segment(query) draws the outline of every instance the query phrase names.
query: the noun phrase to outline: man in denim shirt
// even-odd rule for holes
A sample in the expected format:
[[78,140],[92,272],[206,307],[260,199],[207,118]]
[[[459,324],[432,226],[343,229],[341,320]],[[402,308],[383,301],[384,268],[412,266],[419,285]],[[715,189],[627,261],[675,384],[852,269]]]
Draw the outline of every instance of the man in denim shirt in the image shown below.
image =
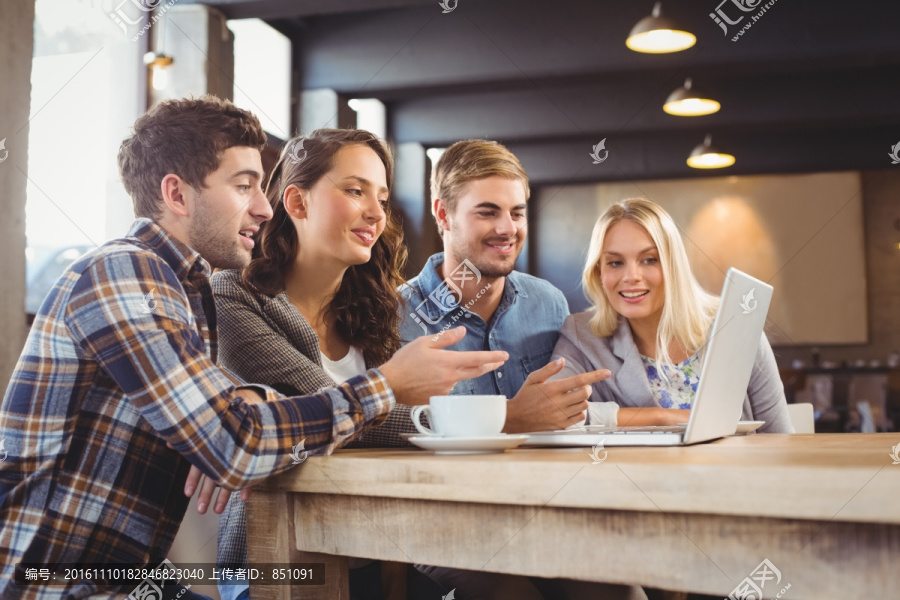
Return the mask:
[[505,365],[494,372],[456,384],[453,394],[501,394],[509,398],[505,433],[565,428],[583,419],[592,383],[607,378],[610,372],[604,370],[547,383],[547,379],[561,370],[562,363],[548,363],[561,327],[569,311],[564,295],[549,282],[513,270],[527,234],[527,202],[529,195],[528,178],[518,159],[500,143],[482,140],[466,140],[450,146],[435,166],[432,183],[432,209],[445,250],[430,257],[420,274],[401,288],[405,303],[401,334],[406,343],[422,335],[438,336],[461,323],[467,330],[466,336],[453,347],[458,350],[503,349],[511,356]]
[[[513,270],[527,234],[526,210],[529,193],[527,175],[516,157],[500,143],[482,140],[469,140],[456,143],[446,150],[435,167],[432,182],[432,210],[443,240],[444,252],[432,255],[419,275],[400,288],[405,302],[400,334],[405,343],[427,334],[435,339],[459,324],[466,326],[466,336],[452,347],[457,350],[502,349],[508,352],[509,360],[494,373],[459,382],[454,386],[452,394],[501,394],[509,398],[505,433],[564,428],[583,420],[592,383],[609,377],[609,370],[597,371],[547,383],[547,379],[562,370],[563,363],[548,363],[562,325],[569,312],[564,295],[549,282]],[[489,598],[493,600],[540,600],[550,598],[625,598],[624,587],[563,580],[552,580],[422,565],[415,566],[464,598]]]

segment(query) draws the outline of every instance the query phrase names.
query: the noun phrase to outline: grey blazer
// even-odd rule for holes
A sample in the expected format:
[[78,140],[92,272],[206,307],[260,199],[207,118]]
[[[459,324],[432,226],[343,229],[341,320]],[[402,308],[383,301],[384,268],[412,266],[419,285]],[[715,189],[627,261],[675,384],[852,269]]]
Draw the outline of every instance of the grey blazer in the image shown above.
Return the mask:
[[[308,395],[324,387],[334,387],[334,382],[322,368],[318,338],[311,326],[283,292],[273,297],[252,292],[243,286],[239,270],[228,270],[215,273],[210,280],[215,300],[219,348],[218,363],[246,381],[267,385],[286,395]],[[245,506],[234,493],[219,520],[218,543],[218,564],[239,567],[247,564]],[[347,447],[409,446],[398,434],[416,432],[410,417],[411,406],[397,404],[382,425],[367,430]]]
[[[613,375],[607,380],[593,384],[590,401],[603,404],[591,406],[591,424],[615,425],[615,417],[618,407],[637,407],[660,406],[653,398],[644,367],[627,321],[621,317],[613,336],[600,339],[591,332],[589,324],[592,312],[587,311],[566,317],[552,359],[564,357],[567,365],[552,379],[558,379],[597,369],[609,369]],[[747,390],[741,418],[745,420],[761,420],[766,422],[758,431],[772,433],[793,433],[783,388],[772,349],[763,333]]]

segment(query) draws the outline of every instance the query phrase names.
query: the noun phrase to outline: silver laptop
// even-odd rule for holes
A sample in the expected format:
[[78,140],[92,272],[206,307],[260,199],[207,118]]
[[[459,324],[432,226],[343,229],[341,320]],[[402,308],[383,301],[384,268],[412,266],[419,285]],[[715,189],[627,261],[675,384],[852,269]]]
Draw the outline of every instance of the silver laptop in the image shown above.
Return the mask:
[[699,384],[687,425],[671,427],[583,427],[564,430],[531,433],[524,446],[595,446],[601,442],[606,446],[666,446],[696,444],[734,434],[737,427],[773,291],[771,286],[731,267],[727,272],[718,310],[704,354]]

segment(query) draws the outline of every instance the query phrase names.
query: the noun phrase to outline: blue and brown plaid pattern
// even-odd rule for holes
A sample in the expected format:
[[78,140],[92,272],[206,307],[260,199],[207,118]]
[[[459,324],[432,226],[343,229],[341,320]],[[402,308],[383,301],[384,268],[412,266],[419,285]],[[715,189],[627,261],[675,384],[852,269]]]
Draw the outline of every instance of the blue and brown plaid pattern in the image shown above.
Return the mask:
[[69,586],[17,586],[11,582],[15,563],[159,564],[168,551],[189,502],[181,490],[192,463],[229,490],[239,489],[292,466],[291,449],[303,439],[307,449],[327,452],[385,419],[395,401],[384,377],[374,369],[337,387],[306,397],[284,398],[269,387],[243,385],[216,367],[217,344],[215,307],[209,281],[210,267],[200,256],[149,220],[138,219],[125,238],[114,240],[80,258],[61,277],[40,308],[0,407],[0,434],[9,455],[0,465],[0,598],[33,598],[82,597],[105,592],[89,581]]

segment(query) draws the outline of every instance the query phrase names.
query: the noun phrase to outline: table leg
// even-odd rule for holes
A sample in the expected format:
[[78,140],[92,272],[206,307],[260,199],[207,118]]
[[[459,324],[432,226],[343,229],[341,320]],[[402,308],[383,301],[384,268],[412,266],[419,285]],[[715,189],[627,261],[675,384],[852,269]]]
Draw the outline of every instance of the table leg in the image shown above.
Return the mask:
[[250,596],[254,600],[349,600],[349,577],[346,557],[297,550],[294,514],[294,503],[289,492],[255,489],[246,506],[249,566],[267,564],[294,565],[300,563],[325,563],[325,585],[289,585],[269,583],[271,577],[265,577],[265,581],[250,581]]

